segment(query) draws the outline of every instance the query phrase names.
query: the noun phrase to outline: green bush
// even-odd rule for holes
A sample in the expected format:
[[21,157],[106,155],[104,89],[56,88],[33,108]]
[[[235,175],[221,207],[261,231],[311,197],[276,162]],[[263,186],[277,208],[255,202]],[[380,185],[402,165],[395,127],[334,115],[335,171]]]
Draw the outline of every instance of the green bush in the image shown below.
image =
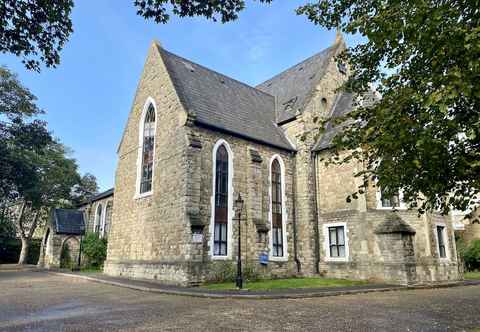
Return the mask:
[[[21,240],[16,238],[6,237],[0,237],[0,264],[14,264],[18,263],[19,258],[21,250]],[[39,258],[41,243],[41,239],[33,239],[30,241],[30,245],[29,252],[27,258],[27,264],[37,264]]]
[[83,256],[85,260],[83,266],[89,269],[102,269],[103,265],[106,258],[107,248],[107,240],[104,238],[100,238],[97,233],[88,233],[83,240],[82,246],[82,250]]
[[465,266],[467,271],[471,271],[480,270],[480,240],[475,240],[468,246],[464,252],[464,258]]

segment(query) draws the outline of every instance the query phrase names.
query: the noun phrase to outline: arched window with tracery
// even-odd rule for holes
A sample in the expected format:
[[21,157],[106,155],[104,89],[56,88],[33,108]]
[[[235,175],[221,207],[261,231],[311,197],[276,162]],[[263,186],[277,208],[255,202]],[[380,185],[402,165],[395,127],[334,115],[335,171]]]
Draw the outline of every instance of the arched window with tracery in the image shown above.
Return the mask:
[[95,233],[99,233],[100,232],[100,228],[102,223],[102,210],[103,212],[102,206],[100,203],[97,207],[96,211],[96,215],[94,225],[94,231]]
[[154,147],[155,125],[155,110],[154,105],[150,104],[144,118],[143,129],[142,155],[141,164],[141,173],[139,193],[142,194],[150,192],[152,189],[153,165],[154,157]]
[[283,226],[282,203],[283,205],[282,196],[282,173],[280,164],[278,159],[274,159],[271,166],[271,205],[272,231],[272,253],[274,257],[284,257],[283,231],[284,233]]
[[215,188],[214,233],[214,247],[213,254],[216,256],[226,256],[228,243],[227,239],[228,223],[228,210],[229,164],[229,156],[226,148],[222,143],[216,151],[215,178]]

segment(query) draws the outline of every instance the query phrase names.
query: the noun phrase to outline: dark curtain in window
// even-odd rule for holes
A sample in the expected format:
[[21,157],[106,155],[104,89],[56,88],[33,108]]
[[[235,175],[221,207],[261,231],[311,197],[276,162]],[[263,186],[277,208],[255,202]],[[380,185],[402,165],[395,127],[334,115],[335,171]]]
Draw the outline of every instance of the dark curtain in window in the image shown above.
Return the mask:
[[150,192],[152,188],[153,162],[154,144],[155,120],[155,111],[153,105],[150,105],[147,111],[144,122],[143,139],[142,162],[140,189],[140,193]]
[[216,161],[215,170],[216,174],[215,183],[215,215],[214,238],[214,255],[224,256],[227,255],[227,240],[228,218],[228,154],[224,145],[221,145],[218,149],[216,155]]
[[279,162],[276,158],[272,164],[271,172],[271,176],[272,206],[272,236],[273,256],[278,257],[283,257],[283,235],[282,212],[282,195],[281,170]]

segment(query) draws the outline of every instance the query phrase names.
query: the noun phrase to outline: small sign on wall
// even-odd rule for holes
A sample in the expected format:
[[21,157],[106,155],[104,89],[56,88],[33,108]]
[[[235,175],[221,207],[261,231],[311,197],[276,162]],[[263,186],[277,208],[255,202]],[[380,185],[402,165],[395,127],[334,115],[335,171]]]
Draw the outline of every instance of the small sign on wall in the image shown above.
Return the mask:
[[259,261],[261,265],[268,265],[268,254],[264,253],[260,253],[259,257]]
[[203,241],[203,234],[201,233],[193,233],[192,236],[192,242],[195,243],[202,243]]

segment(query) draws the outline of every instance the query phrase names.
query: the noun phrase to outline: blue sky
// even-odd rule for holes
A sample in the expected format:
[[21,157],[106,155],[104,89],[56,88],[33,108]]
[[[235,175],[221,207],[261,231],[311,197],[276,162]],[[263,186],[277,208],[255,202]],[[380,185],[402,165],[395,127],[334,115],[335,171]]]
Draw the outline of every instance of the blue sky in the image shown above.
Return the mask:
[[[49,124],[49,128],[62,142],[73,150],[72,155],[78,162],[81,173],[90,172],[97,177],[101,190],[105,190],[113,186],[117,158],[116,151],[131,105],[149,45],[153,39],[159,40],[164,48],[191,60],[252,85],[257,84],[329,46],[335,38],[335,33],[313,25],[306,18],[295,15],[294,9],[307,0],[276,0],[271,6],[251,2],[238,21],[226,24],[213,23],[201,18],[183,19],[173,18],[167,25],[158,25],[136,15],[133,1],[120,2],[112,0],[92,1],[76,0],[73,15],[74,32],[61,55],[61,65],[55,69],[43,69],[40,74],[25,70],[19,59],[8,55],[2,55],[0,62],[19,74],[20,79],[38,98],[38,104],[48,113],[43,117]],[[354,39],[347,37],[347,45],[353,43]]]

